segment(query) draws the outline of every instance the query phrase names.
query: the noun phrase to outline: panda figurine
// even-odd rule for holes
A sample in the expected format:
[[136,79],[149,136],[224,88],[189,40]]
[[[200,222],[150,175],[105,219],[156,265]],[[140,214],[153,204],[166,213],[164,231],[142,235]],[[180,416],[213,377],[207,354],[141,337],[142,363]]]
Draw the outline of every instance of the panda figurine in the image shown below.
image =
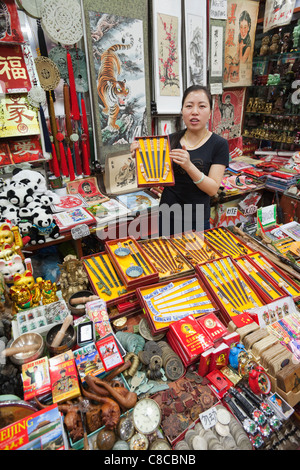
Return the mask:
[[60,233],[59,228],[53,218],[53,216],[50,210],[43,208],[38,208],[40,209],[32,214],[32,225],[29,231],[29,235],[31,240],[31,244],[34,245],[39,244],[43,244],[48,238],[55,239],[59,237]]

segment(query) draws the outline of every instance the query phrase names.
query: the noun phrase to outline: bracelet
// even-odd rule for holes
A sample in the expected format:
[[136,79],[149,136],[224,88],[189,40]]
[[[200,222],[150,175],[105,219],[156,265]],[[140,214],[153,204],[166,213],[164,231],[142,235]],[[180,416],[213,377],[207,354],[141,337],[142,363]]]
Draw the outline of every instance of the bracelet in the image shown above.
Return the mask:
[[204,180],[205,175],[202,171],[202,175],[201,178],[197,181],[193,181],[193,183],[197,185],[201,183],[202,183],[203,179]]

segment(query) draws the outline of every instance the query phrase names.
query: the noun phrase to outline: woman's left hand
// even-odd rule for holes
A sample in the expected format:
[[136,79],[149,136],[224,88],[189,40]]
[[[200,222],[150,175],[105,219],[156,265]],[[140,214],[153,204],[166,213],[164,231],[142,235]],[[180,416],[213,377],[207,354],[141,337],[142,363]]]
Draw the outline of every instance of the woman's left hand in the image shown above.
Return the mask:
[[187,151],[185,146],[182,146],[182,149],[172,149],[170,152],[170,157],[174,162],[175,163],[179,165],[186,171],[187,171],[191,164],[190,156],[188,151]]

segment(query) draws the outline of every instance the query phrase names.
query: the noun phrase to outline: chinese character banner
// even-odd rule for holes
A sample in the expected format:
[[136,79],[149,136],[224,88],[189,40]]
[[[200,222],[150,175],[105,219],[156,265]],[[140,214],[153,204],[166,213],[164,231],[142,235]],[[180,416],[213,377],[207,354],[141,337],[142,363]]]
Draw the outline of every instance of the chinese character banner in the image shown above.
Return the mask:
[[32,87],[24,59],[22,49],[20,45],[1,45],[0,52],[0,92],[7,93],[27,93]]
[[256,26],[259,6],[259,2],[246,0],[247,1],[228,0],[227,7],[227,19],[225,37],[225,42],[223,84],[223,88],[245,86],[250,86],[252,83],[252,62],[254,47]]
[[23,95],[18,95],[10,94],[12,95],[7,95],[0,100],[0,138],[7,137],[21,137],[40,134],[39,122],[38,121],[37,111],[31,108],[25,96]]

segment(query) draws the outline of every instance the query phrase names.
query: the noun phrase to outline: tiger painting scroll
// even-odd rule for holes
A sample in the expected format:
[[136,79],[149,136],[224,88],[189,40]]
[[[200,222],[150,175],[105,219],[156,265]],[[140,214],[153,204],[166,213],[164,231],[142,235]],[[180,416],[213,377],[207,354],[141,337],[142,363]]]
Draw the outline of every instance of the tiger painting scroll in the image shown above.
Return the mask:
[[142,20],[120,16],[112,14],[89,11],[90,39],[91,39],[95,81],[97,92],[97,112],[100,124],[102,145],[107,148],[117,144],[130,144],[136,135],[142,135],[146,133],[146,99],[144,63],[143,24]]

